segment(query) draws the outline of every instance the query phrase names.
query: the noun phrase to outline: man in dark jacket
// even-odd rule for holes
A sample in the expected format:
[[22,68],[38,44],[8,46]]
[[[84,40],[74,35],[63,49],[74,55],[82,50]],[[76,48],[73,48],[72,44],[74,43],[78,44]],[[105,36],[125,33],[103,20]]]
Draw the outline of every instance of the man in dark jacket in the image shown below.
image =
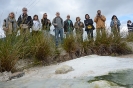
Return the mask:
[[27,8],[24,7],[22,10],[23,12],[24,13],[20,15],[17,21],[18,25],[20,29],[20,35],[27,34],[31,33],[30,32],[30,29],[33,25],[33,21],[31,16],[28,16],[27,12]]
[[64,31],[66,35],[72,34],[72,33],[74,29],[73,23],[70,19],[70,15],[67,15],[67,18],[64,22]]

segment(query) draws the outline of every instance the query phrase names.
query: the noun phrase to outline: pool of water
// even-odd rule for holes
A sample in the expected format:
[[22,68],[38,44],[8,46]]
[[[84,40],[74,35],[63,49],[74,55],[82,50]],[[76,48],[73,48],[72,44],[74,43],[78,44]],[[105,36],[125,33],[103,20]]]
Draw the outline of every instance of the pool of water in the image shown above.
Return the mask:
[[129,70],[124,70],[113,72],[111,72],[107,75],[100,76],[94,77],[94,79],[89,81],[89,83],[91,83],[97,81],[104,80],[110,82],[112,82],[120,86],[128,88],[133,88],[133,70],[131,69],[127,69]]

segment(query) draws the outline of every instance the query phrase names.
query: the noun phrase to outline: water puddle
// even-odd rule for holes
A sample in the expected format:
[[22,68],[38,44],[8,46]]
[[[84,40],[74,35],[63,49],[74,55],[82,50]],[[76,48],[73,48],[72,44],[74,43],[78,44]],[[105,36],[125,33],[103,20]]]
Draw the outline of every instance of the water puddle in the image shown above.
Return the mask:
[[94,77],[94,80],[87,81],[90,83],[98,82],[99,80],[99,82],[102,81],[110,83],[110,85],[111,85],[115,84],[113,85],[117,84],[118,86],[122,86],[119,88],[123,87],[121,88],[133,88],[133,70],[129,69],[128,70],[124,70],[113,72],[111,72],[107,75],[100,76],[96,77]]

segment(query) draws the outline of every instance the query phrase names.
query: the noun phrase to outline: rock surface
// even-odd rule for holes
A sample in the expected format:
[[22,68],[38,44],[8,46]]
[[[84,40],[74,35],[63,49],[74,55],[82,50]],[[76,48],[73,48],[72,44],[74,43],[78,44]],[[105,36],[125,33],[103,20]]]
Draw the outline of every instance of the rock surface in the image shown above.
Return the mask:
[[[43,67],[35,67],[28,69],[25,70],[25,76],[22,77],[18,79],[13,80],[6,82],[0,82],[0,88],[94,88],[93,85],[88,82],[90,80],[94,80],[94,77],[105,75],[106,75],[110,72],[113,72],[119,70],[133,69],[133,60],[132,58],[114,57],[105,56],[89,55],[91,56],[87,56],[75,59],[61,63],[54,65],[47,66]],[[73,66],[71,67],[75,70],[64,74],[55,74],[55,70],[58,68],[62,67],[64,65]],[[111,85],[105,82],[105,83],[102,84],[110,86],[105,88],[114,88],[114,87],[109,87],[113,85]],[[92,79],[88,79],[91,77],[92,77]],[[99,85],[99,83],[95,83],[98,85]],[[1,81],[1,77],[0,75],[0,79]],[[117,77],[115,76],[114,76],[115,78]],[[101,80],[100,78],[99,82]],[[99,86],[100,87],[103,85]],[[112,82],[111,80],[110,82]],[[95,84],[94,82],[93,84]],[[117,87],[119,88],[121,87]],[[127,81],[126,82],[127,84]],[[116,87],[115,88],[118,88]]]
[[19,78],[25,75],[25,73],[23,72],[15,72],[17,73],[13,73],[10,77],[9,75],[9,80],[16,79],[14,78]]
[[20,77],[24,76],[25,73],[23,72],[17,72],[12,74],[11,72],[6,72],[6,71],[2,73],[0,73],[1,74],[0,79],[0,81],[8,81],[16,78],[20,78]]

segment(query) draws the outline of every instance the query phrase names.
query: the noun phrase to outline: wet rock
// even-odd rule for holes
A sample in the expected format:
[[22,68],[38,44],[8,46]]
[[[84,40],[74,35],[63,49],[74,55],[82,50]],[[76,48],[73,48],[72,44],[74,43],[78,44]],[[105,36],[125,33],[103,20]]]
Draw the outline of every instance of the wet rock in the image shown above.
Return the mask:
[[58,74],[64,74],[74,70],[71,66],[65,65],[61,67],[56,69],[55,73]]
[[15,72],[17,73],[13,73],[10,77],[9,75],[9,80],[16,79],[14,78],[19,78],[25,75],[25,73],[23,72]]

